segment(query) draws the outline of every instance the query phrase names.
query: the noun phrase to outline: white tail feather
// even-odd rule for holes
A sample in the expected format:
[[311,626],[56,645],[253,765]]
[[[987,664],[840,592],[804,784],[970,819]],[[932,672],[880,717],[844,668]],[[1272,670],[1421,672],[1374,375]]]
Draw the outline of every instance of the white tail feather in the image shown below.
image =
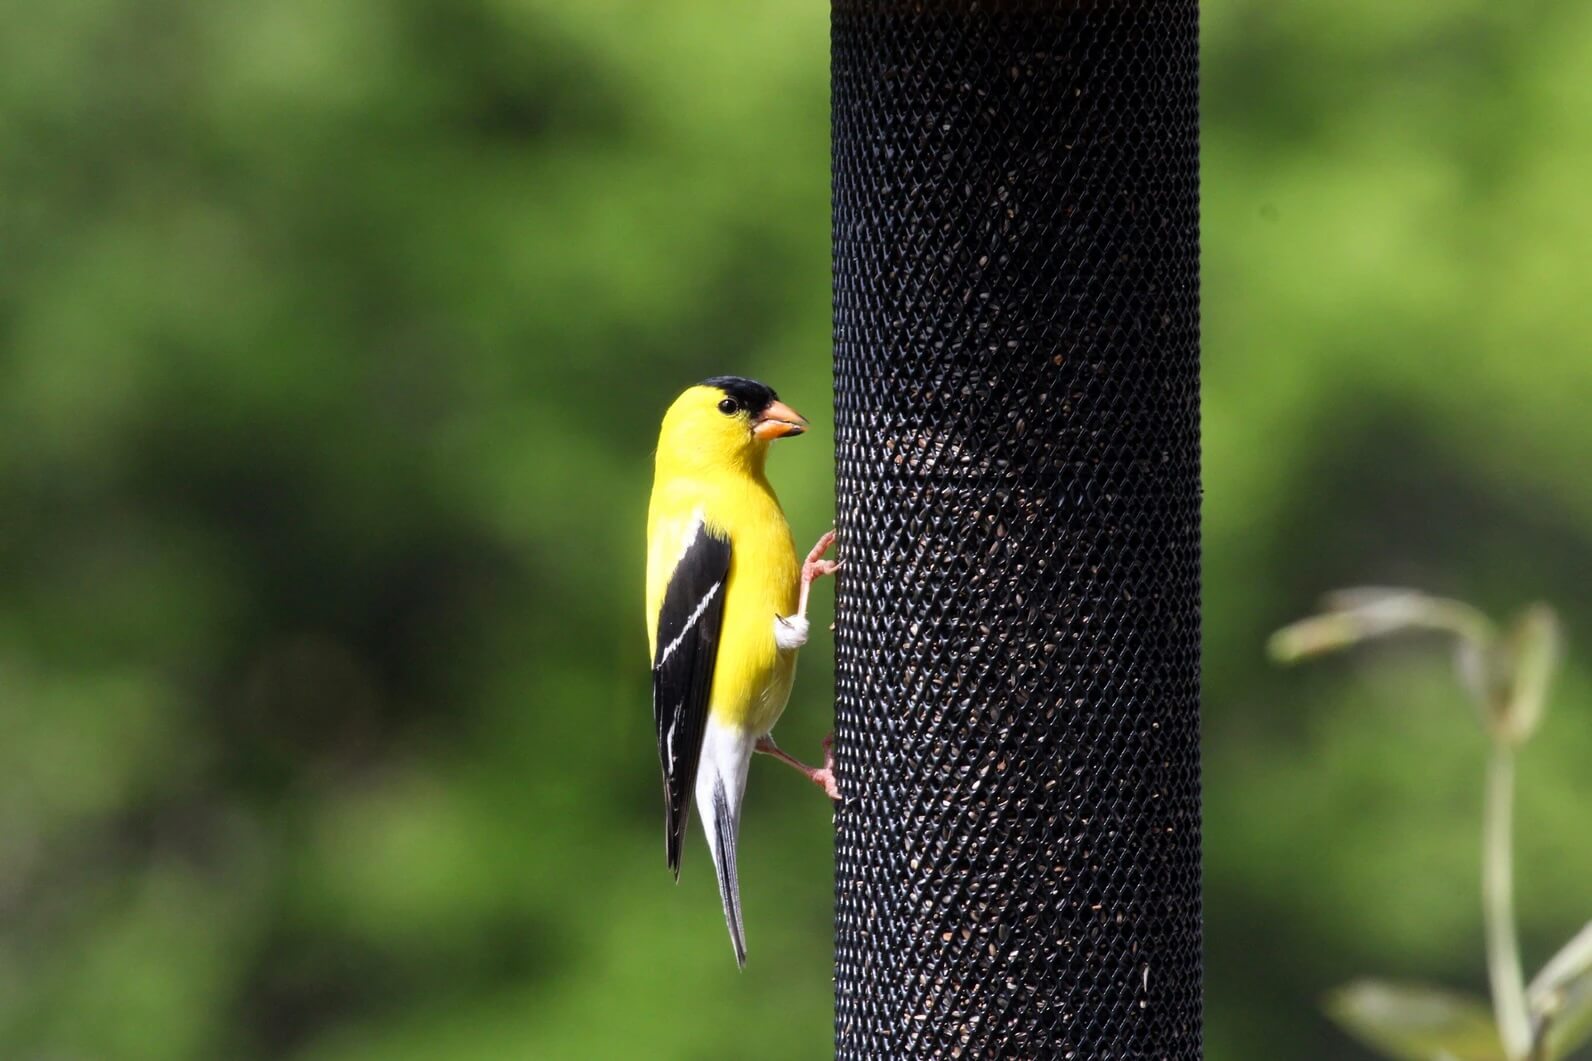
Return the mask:
[[696,800],[715,868],[726,921],[738,965],[745,967],[746,951],[739,892],[736,853],[740,812],[751,758],[757,737],[710,717],[706,726],[696,782]]

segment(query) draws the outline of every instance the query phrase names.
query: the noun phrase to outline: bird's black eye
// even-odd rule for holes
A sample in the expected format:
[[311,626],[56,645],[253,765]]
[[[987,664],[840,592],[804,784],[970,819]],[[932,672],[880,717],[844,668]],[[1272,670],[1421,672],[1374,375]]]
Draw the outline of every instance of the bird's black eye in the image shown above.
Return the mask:
[[740,407],[736,400],[730,398],[726,398],[718,403],[718,408],[720,412],[726,415],[733,415],[737,413]]

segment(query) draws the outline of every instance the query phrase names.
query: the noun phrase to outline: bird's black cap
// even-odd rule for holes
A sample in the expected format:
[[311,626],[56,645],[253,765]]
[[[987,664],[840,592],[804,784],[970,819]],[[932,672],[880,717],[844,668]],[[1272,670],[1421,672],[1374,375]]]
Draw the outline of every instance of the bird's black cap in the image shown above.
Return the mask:
[[732,376],[716,376],[703,381],[703,385],[715,387],[721,390],[728,396],[734,399],[754,415],[760,413],[778,398],[775,391],[760,382],[742,377]]

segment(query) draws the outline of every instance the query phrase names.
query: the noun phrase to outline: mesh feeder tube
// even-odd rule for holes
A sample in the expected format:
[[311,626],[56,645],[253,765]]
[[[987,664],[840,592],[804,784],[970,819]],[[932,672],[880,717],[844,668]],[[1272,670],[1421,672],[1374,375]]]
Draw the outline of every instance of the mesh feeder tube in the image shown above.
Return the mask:
[[1031,2],[834,0],[832,8],[833,213],[838,523],[843,560],[837,607],[836,1055],[838,1059],[1193,1059],[1201,1057],[1199,722],[1198,121],[1197,6],[1194,0]]

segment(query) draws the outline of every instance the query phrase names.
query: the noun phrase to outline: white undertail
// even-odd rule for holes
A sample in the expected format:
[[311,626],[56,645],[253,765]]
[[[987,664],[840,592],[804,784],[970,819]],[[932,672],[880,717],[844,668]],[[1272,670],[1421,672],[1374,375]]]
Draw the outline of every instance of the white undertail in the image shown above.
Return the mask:
[[745,967],[746,950],[738,884],[736,851],[740,813],[751,758],[756,744],[757,736],[709,717],[706,725],[696,784],[696,801],[714,863],[726,921],[738,965]]

